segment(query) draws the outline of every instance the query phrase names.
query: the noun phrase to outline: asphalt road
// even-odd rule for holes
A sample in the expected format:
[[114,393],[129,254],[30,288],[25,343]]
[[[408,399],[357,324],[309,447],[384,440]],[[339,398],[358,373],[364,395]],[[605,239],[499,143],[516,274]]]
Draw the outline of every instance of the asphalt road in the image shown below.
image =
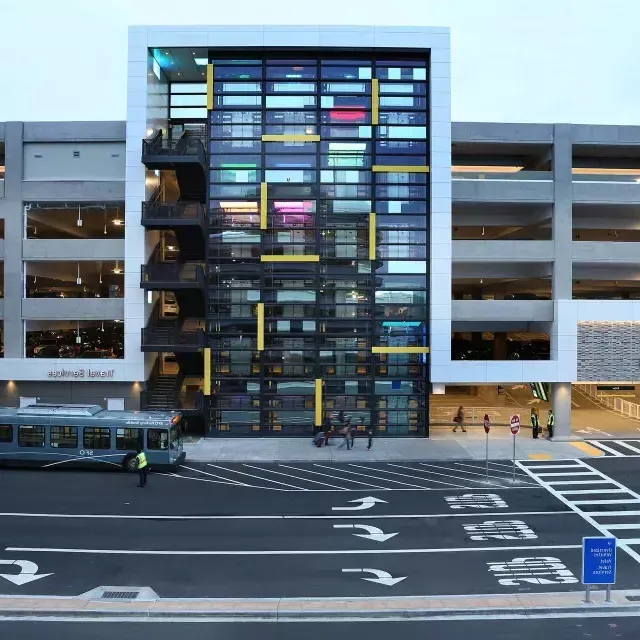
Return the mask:
[[[295,472],[280,465],[225,465],[225,475],[205,464],[176,475],[151,475],[147,489],[138,489],[133,475],[105,472],[0,470],[0,595],[80,595],[99,586],[148,586],[161,597],[334,597],[549,592],[580,589],[581,537],[603,533],[521,468],[517,487],[505,486],[499,465],[489,485],[479,484],[476,470],[451,463],[448,468],[416,465],[402,469],[382,463],[358,467],[337,464],[321,472],[346,480],[335,491],[300,481],[318,471],[317,465],[297,465]],[[640,589],[640,573],[636,559],[620,552],[616,588]],[[611,467],[606,473],[632,485],[640,484],[640,471],[633,469],[634,459],[613,458],[596,462]],[[638,521],[633,501],[589,508],[631,510],[615,522]],[[230,483],[231,472],[266,478],[259,486]],[[49,575],[17,584],[2,576],[30,572]],[[576,468],[580,478],[596,476],[586,468]],[[37,570],[25,569],[14,560],[37,564]],[[295,488],[273,488],[272,478]],[[561,492],[565,477],[555,479],[553,486]],[[352,477],[363,483],[345,490]],[[597,484],[598,491],[609,485]]]
[[352,640],[359,637],[369,640],[386,640],[390,637],[400,637],[404,640],[423,640],[427,638],[445,638],[449,640],[489,639],[494,640],[539,640],[542,636],[559,640],[583,640],[590,638],[601,640],[630,640],[640,638],[640,618],[635,617],[613,618],[567,619],[497,620],[351,623],[347,622],[313,623],[162,623],[48,622],[0,622],[0,637],[15,640],[114,640],[136,640],[151,634],[155,640],[211,640],[252,640],[257,637],[263,640],[323,640],[329,636],[334,640]]

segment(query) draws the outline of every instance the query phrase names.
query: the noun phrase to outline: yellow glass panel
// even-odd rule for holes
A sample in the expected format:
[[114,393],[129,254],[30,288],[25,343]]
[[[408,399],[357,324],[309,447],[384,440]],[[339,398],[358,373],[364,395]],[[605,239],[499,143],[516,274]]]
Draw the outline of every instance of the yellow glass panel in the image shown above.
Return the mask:
[[264,303],[257,303],[257,351],[264,351]]
[[206,74],[207,82],[207,110],[213,110],[214,104],[214,69],[213,64],[207,64],[207,76]]
[[203,392],[205,396],[211,395],[211,349],[207,347],[203,349],[203,356],[204,378],[204,387]]
[[315,426],[322,426],[322,379],[315,379]]

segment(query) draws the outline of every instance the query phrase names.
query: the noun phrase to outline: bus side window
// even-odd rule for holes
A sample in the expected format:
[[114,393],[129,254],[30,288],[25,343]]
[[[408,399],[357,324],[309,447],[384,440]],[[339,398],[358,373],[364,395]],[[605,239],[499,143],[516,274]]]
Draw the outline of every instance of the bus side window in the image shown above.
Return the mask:
[[111,446],[110,441],[110,435],[111,431],[110,428],[92,427],[85,427],[83,431],[83,445],[85,449],[93,450],[97,449],[104,450],[110,449]]
[[141,429],[135,428],[116,428],[116,450],[136,451],[137,447],[141,444]]
[[152,450],[168,450],[168,430],[164,429],[149,429],[147,433],[147,449]]
[[77,427],[57,426],[50,426],[50,446],[54,448],[78,448],[78,432]]
[[13,429],[12,425],[0,425],[0,443],[12,443],[13,439]]
[[31,447],[36,448],[45,446],[45,426],[32,426],[20,425],[18,432],[18,445],[21,447]]

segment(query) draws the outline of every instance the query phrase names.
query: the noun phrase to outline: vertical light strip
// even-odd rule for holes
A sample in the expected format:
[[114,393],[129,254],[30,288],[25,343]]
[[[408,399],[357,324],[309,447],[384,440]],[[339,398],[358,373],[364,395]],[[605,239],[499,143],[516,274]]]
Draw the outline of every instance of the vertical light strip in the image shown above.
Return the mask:
[[379,83],[378,79],[372,79],[371,94],[372,103],[371,110],[372,122],[371,120],[372,125],[378,125],[379,117]]
[[267,200],[268,202],[267,193],[267,182],[261,182],[260,187],[260,230],[267,230]]
[[369,260],[376,260],[376,242],[377,238],[376,227],[376,214],[372,212],[369,215]]
[[207,347],[203,349],[204,380],[204,396],[211,396],[211,348]]
[[315,426],[322,426],[322,379],[315,379]]
[[264,351],[264,303],[257,303],[257,351]]
[[213,110],[214,104],[214,69],[213,64],[207,64],[207,72],[206,76],[207,80],[207,110]]

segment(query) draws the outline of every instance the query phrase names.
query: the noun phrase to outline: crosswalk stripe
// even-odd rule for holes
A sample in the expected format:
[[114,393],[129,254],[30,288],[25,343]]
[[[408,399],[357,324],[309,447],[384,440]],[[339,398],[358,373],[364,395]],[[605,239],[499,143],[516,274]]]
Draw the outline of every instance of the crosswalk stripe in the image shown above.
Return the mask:
[[565,476],[583,476],[594,475],[594,473],[589,471],[585,472],[562,472],[558,473],[554,472],[548,472],[538,473],[539,476],[552,477],[552,476],[556,477]]
[[[617,444],[626,448],[632,451],[637,454],[640,454],[640,449],[633,446],[629,444],[625,441],[616,441]],[[636,442],[638,441],[634,441],[632,442]]]
[[[618,521],[609,523],[605,518],[617,518],[640,515],[640,511],[586,511],[582,508],[581,503],[599,504],[619,503],[619,500],[585,501],[576,501],[567,497],[566,493],[575,493],[571,491],[561,491],[552,486],[565,483],[570,484],[609,484],[615,486],[617,490],[630,496],[630,500],[624,502],[640,502],[640,494],[638,494],[581,460],[575,460],[579,465],[592,472],[601,480],[577,481],[548,481],[535,472],[535,467],[516,462],[524,470],[543,487],[576,513],[581,516],[592,526],[604,536],[608,537],[612,535],[617,538],[612,532],[615,530],[640,529],[640,524],[628,526]],[[618,539],[618,546],[640,564],[640,553],[628,545],[635,539]],[[615,492],[615,489],[599,489],[597,493]],[[597,492],[591,489],[592,494]]]
[[617,457],[624,457],[624,454],[606,445],[599,441],[595,440],[590,440],[589,443],[603,450],[608,452]]
[[583,504],[594,504],[598,505],[611,504],[617,504],[640,503],[640,499],[635,499],[624,499],[602,500],[578,500],[572,501],[576,504],[582,505]]
[[601,518],[604,517],[637,516],[640,515],[640,511],[630,511],[605,511],[587,512],[583,512],[587,515]]

